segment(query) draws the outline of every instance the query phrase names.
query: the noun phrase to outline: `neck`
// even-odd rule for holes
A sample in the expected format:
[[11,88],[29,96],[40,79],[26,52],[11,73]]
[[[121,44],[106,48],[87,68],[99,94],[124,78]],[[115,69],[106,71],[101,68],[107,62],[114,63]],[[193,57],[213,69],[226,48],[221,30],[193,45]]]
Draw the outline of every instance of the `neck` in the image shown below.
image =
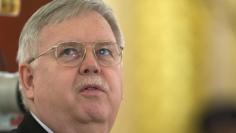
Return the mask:
[[82,123],[75,121],[77,122],[67,121],[64,120],[63,122],[61,121],[62,122],[57,122],[57,126],[56,124],[51,124],[51,126],[50,126],[53,130],[56,133],[109,133],[109,129],[107,125],[108,124],[102,123],[90,122],[86,123]]
[[[32,111],[37,118],[50,129],[55,133],[109,133],[111,125],[106,122],[96,122],[92,121],[92,120],[87,122],[83,122],[76,120],[74,120],[66,118],[61,118],[63,117],[53,119],[49,117],[45,118],[40,116],[37,112]],[[50,119],[47,119],[48,118]]]
[[55,129],[55,133],[109,133],[109,129],[104,124],[92,123],[93,122],[86,124],[77,124],[73,123],[73,125],[69,125],[69,126],[67,125],[66,127],[56,130]]

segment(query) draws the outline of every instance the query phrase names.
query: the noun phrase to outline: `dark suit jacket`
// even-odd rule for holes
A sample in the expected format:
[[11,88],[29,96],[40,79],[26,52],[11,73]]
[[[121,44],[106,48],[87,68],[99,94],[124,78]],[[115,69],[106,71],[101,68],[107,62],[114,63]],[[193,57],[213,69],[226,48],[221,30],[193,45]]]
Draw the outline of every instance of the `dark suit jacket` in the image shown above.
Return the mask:
[[18,127],[18,128],[11,131],[8,133],[47,133],[47,131],[45,131],[43,127],[34,119],[30,113],[26,113],[26,114],[23,121],[22,122]]

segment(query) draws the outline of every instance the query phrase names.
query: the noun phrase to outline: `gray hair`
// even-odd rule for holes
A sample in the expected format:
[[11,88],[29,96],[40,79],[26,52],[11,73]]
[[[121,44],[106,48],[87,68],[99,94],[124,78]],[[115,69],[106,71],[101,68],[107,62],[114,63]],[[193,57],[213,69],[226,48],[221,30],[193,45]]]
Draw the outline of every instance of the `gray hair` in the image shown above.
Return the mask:
[[67,19],[78,15],[85,11],[95,11],[102,15],[106,20],[109,24],[111,28],[116,39],[118,45],[119,45],[124,48],[124,43],[122,34],[115,18],[111,9],[101,0],[54,0],[40,8],[39,10],[35,12],[25,25],[21,33],[19,41],[19,47],[17,57],[18,62],[21,63],[26,63],[32,58],[36,57],[38,53],[38,47],[39,47],[37,43],[38,39],[38,36],[43,27],[50,25],[59,23]]
[[[19,46],[17,55],[17,59],[19,63],[19,64],[24,63],[28,63],[29,60],[37,56],[38,54],[38,47],[39,49],[38,38],[39,34],[44,27],[49,25],[56,24],[62,22],[67,19],[70,18],[77,16],[83,12],[88,11],[95,11],[97,12],[104,17],[109,24],[111,28],[116,39],[118,45],[122,47],[124,47],[124,43],[122,34],[115,18],[111,9],[101,0],[53,0],[36,11],[27,22],[24,27],[21,33],[19,41]],[[21,93],[23,97],[23,101],[25,105],[26,109],[28,109],[28,106],[23,92],[22,91],[22,87],[20,84],[20,87]]]

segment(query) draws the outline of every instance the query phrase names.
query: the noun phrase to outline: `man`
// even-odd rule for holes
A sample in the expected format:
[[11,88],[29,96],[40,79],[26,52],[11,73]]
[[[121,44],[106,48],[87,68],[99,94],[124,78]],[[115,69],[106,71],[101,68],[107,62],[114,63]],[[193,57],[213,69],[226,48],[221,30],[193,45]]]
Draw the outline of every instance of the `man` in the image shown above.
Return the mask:
[[18,58],[19,64],[19,75],[22,87],[21,91],[28,111],[23,121],[16,130],[12,131],[18,133],[108,133],[113,125],[116,116],[122,99],[122,50],[124,46],[121,33],[111,10],[104,4],[102,0],[54,0],[49,3],[38,10],[27,22],[22,31],[19,42]]

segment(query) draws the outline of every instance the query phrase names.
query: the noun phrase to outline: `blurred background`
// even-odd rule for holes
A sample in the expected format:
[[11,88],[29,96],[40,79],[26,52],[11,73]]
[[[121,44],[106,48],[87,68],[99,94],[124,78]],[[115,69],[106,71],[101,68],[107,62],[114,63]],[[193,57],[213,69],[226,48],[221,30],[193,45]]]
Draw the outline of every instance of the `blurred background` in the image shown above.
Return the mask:
[[[213,120],[226,121],[229,119],[231,126],[236,127],[235,121],[236,91],[236,0],[144,0],[105,0],[113,9],[118,18],[124,33],[126,44],[124,56],[125,80],[124,97],[119,115],[114,127],[111,133],[202,133],[210,124],[212,127]],[[15,60],[18,39],[21,28],[28,17],[39,7],[51,0],[37,0],[33,1],[19,0],[0,0],[1,5],[0,28],[0,71],[13,73],[17,72],[17,64]],[[7,113],[0,114],[0,130],[7,126],[10,128],[15,125],[5,124],[14,121],[19,120],[19,116],[16,110],[14,115],[6,115]],[[7,8],[2,3],[5,1],[10,1],[14,3],[11,8]],[[224,133],[226,133],[227,127],[224,122]]]

